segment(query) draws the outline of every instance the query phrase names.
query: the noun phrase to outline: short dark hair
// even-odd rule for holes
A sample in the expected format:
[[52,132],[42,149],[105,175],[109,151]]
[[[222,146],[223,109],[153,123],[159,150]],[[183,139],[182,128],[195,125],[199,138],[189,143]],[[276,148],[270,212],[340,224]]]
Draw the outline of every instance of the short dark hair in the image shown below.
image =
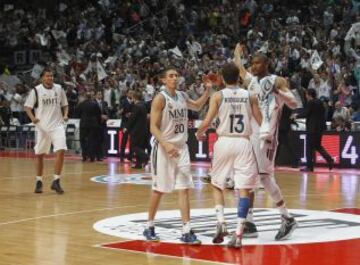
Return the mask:
[[234,64],[236,63],[230,62],[232,63],[227,63],[224,65],[223,66],[221,70],[221,73],[226,84],[228,84],[232,85],[237,83],[239,79],[239,68]]
[[309,88],[309,90],[308,88],[306,92],[310,97],[315,98],[316,98],[317,94],[315,89],[311,88]]
[[41,73],[40,77],[43,77],[45,74],[46,73],[48,72],[53,73],[53,70],[51,68],[47,67],[45,67]]
[[268,56],[265,54],[261,52],[256,52],[252,57],[252,58],[256,58],[256,57],[260,58],[267,64],[269,64],[270,61]]
[[132,95],[135,100],[142,100],[142,93],[139,91],[135,91],[133,95]]

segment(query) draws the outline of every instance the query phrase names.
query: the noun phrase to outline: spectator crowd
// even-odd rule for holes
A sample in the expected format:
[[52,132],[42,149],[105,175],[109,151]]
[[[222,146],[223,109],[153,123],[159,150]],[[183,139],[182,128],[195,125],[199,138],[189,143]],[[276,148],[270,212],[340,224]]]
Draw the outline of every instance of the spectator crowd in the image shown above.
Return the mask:
[[[272,73],[286,77],[301,106],[305,104],[304,92],[309,88],[314,88],[326,107],[327,119],[337,131],[350,130],[352,121],[360,121],[360,0],[322,0],[318,1],[302,0],[216,0],[212,1],[198,0],[176,0],[170,1],[148,0],[132,0],[63,1],[53,10],[24,4],[4,4],[0,16],[0,49],[9,51],[24,47],[39,48],[44,54],[29,72],[33,79],[24,79],[20,69],[8,62],[1,62],[0,93],[0,123],[27,123],[23,105],[28,92],[38,81],[38,72],[46,66],[51,67],[55,74],[56,82],[62,84],[68,97],[70,117],[76,117],[76,106],[85,99],[88,90],[101,91],[109,109],[109,118],[125,118],[124,103],[129,91],[140,92],[147,104],[162,87],[157,74],[168,65],[176,66],[181,74],[179,89],[187,92],[192,99],[200,98],[204,90],[201,80],[204,74],[217,73],[222,65],[232,59],[235,44],[239,42],[245,46],[244,63],[249,68],[251,55],[259,51],[267,54],[271,59]],[[205,109],[201,112],[191,112],[190,118],[204,118]]]

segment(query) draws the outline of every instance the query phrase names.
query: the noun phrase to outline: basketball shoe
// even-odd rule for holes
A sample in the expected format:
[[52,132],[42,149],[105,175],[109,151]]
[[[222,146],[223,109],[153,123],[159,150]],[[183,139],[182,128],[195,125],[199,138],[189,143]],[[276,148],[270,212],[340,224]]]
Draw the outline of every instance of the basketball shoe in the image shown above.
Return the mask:
[[52,190],[56,191],[57,194],[63,194],[64,192],[65,191],[61,188],[60,183],[60,179],[57,179],[53,181],[51,187]]
[[291,235],[298,225],[298,224],[294,218],[292,217],[289,218],[284,216],[281,216],[282,221],[281,226],[278,232],[275,237],[275,240],[279,241],[288,239]]
[[147,241],[158,241],[161,239],[156,235],[155,231],[155,227],[150,227],[146,228],[143,232],[143,234]]
[[184,233],[180,239],[183,243],[190,245],[200,245],[201,243],[201,242],[196,236],[195,234],[191,229],[189,233]]
[[258,233],[257,228],[255,224],[251,222],[246,222],[244,223],[243,238],[256,238],[258,237]]
[[224,237],[228,235],[227,228],[225,223],[217,223],[216,227],[216,231],[212,241],[215,244],[219,244],[223,242],[224,241]]
[[241,248],[242,246],[242,236],[240,235],[238,235],[234,232],[232,235],[232,237],[228,243],[227,246],[233,248]]
[[41,180],[37,180],[36,183],[35,191],[33,192],[38,193],[42,193],[43,191],[42,187],[43,189],[43,184]]

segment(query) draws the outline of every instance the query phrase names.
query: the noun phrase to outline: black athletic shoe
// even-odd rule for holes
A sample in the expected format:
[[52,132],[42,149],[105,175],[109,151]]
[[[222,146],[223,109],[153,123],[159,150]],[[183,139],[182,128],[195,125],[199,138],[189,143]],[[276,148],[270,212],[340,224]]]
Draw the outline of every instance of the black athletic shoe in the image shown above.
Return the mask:
[[329,171],[331,171],[334,167],[334,161],[335,160],[331,159],[328,164]]
[[200,177],[200,180],[204,183],[208,184],[211,183],[211,176],[209,175],[204,176]]
[[224,237],[228,235],[227,228],[225,223],[217,223],[216,230],[215,234],[212,241],[215,244],[219,244],[223,242],[224,241]]
[[238,235],[234,232],[232,235],[232,237],[228,243],[227,242],[227,247],[234,248],[241,248],[242,246],[242,236],[240,235]]
[[292,233],[298,225],[298,224],[294,218],[292,217],[288,218],[284,216],[281,217],[282,221],[281,226],[276,236],[275,235],[275,240],[279,241],[288,239],[291,235]]
[[60,183],[60,179],[57,179],[53,181],[51,187],[52,190],[56,191],[57,194],[63,194],[64,192],[65,191],[61,188]]
[[43,188],[43,184],[41,180],[37,180],[36,183],[36,185],[34,193],[42,193],[43,191],[42,186]]
[[244,223],[243,238],[256,238],[258,237],[258,233],[257,228],[255,224],[251,222],[246,222]]

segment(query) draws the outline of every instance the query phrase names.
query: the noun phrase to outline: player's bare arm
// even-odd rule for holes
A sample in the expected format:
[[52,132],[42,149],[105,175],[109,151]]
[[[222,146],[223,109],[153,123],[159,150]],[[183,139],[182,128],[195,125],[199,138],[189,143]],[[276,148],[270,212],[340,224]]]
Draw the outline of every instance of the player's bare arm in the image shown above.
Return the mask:
[[241,58],[243,54],[243,48],[241,44],[239,43],[237,43],[237,44],[234,51],[234,62],[239,69],[240,72],[239,73],[240,76],[243,81],[243,85],[246,87],[248,86],[251,80],[251,78],[249,78],[250,74],[246,69],[244,66]]
[[254,94],[250,96],[250,102],[252,110],[252,112],[253,116],[258,124],[259,125],[261,125],[262,121],[262,114],[260,110],[257,96]]
[[278,94],[282,100],[284,100],[285,103],[289,108],[294,109],[298,107],[296,99],[292,92],[290,91],[287,80],[285,78],[281,77],[277,77],[275,81],[274,92]]
[[32,108],[26,107],[25,105],[24,109],[26,113],[34,125],[35,124],[39,122],[39,119],[36,118],[33,113]]
[[63,117],[64,121],[67,121],[68,119],[68,108],[69,110],[68,106],[63,106],[62,109]]
[[164,141],[160,130],[162,117],[162,112],[165,106],[165,100],[163,96],[159,94],[154,99],[152,103],[150,117],[150,131],[152,134],[160,144],[165,150],[170,157],[176,157],[179,155],[178,150],[175,146],[170,143]]
[[211,82],[206,82],[208,83],[204,83],[205,90],[203,94],[199,99],[195,100],[193,100],[189,98],[187,100],[187,104],[188,108],[195,111],[199,111],[205,104],[207,101],[209,97],[210,90],[212,86]]
[[200,125],[195,135],[196,135],[197,139],[200,140],[204,137],[203,136],[216,116],[218,112],[219,107],[221,100],[221,92],[217,92],[211,97],[210,102],[209,109],[205,118]]

